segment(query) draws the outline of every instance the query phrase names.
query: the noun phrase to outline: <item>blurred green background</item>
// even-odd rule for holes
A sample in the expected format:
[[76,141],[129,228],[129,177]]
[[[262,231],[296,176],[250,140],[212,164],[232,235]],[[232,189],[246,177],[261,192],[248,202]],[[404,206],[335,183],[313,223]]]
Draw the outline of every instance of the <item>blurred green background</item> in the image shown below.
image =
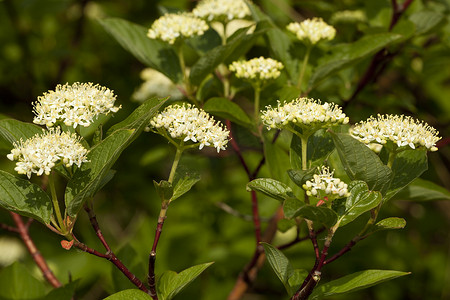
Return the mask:
[[[96,18],[119,17],[147,27],[165,10],[188,10],[196,4],[187,0],[80,1],[58,0],[2,0],[0,5],[0,113],[2,118],[9,117],[32,122],[32,101],[59,83],[92,82],[114,89],[123,108],[105,126],[109,126],[125,118],[139,104],[130,100],[142,81],[139,76],[144,66],[122,48],[97,22]],[[195,264],[216,261],[213,265],[176,299],[225,299],[232,288],[239,272],[250,259],[254,249],[253,223],[222,211],[217,204],[224,203],[247,215],[251,214],[250,195],[245,189],[247,177],[232,150],[227,150],[219,159],[207,151],[201,154],[193,152],[183,156],[181,163],[200,172],[203,178],[189,193],[171,205],[158,248],[157,274],[168,269],[179,271]],[[355,246],[350,253],[323,269],[323,282],[363,269],[392,269],[412,272],[412,274],[338,299],[450,299],[450,201],[417,202],[398,199],[384,206],[380,217],[397,216],[406,218],[406,229],[379,233]],[[423,176],[450,190],[450,149],[448,145],[450,117],[450,27],[447,22],[450,5],[448,0],[435,1],[415,0],[404,16],[423,10],[432,10],[444,15],[446,21],[430,31],[391,51],[396,54],[379,76],[348,104],[345,111],[352,121],[356,122],[376,113],[406,113],[424,120],[439,130],[444,140],[439,151],[429,154],[430,168]],[[148,255],[153,239],[160,204],[151,181],[167,178],[175,151],[161,137],[145,132],[123,154],[115,166],[117,176],[95,197],[95,210],[101,227],[107,239],[120,258],[128,262],[141,279],[145,280]],[[31,236],[61,282],[79,279],[76,299],[100,299],[118,290],[132,287],[122,275],[114,270],[109,262],[76,250],[66,251],[59,246],[60,238],[36,222],[31,227]],[[361,10],[368,18],[362,22],[336,21],[337,37],[333,44],[355,41],[366,33],[386,28],[390,20],[391,5],[389,0],[367,1],[348,0],[326,1],[265,0],[256,2],[281,28],[293,19],[319,16],[328,22],[338,10]],[[351,96],[357,81],[371,60],[365,60],[356,66],[338,73],[310,93],[311,97],[340,103]],[[249,300],[286,299],[284,289],[268,265],[261,270],[256,283],[243,298]],[[297,268],[311,269],[314,260],[311,243],[304,242],[285,251]],[[81,214],[75,229],[77,237],[93,248],[102,249],[86,215]],[[365,221],[361,217],[359,221],[337,232],[330,253],[338,252]],[[279,202],[260,196],[260,212],[267,220],[277,208]],[[20,258],[37,278],[42,278],[29,255]],[[262,155],[257,151],[245,151],[245,157],[255,166]],[[252,57],[264,51],[265,42],[262,38],[247,56]],[[0,160],[0,169],[12,171],[14,165],[3,156]],[[6,210],[0,210],[0,222],[12,225],[12,220]],[[0,229],[0,238],[19,239],[16,235]],[[310,57],[312,62],[318,61],[323,53],[319,50]],[[277,242],[289,241],[289,236],[278,235]],[[265,166],[259,176],[270,176]]]

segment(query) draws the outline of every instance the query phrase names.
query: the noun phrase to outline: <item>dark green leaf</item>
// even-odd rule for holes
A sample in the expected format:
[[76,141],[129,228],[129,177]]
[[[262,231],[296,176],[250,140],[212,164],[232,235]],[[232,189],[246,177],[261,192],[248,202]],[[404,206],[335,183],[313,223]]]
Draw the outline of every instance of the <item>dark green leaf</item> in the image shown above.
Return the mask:
[[419,178],[417,178],[410,184],[405,188],[395,195],[395,199],[407,200],[418,201],[423,201],[446,200],[450,200],[450,192],[446,189],[430,181]]
[[298,289],[299,289],[308,275],[310,273],[306,270],[302,269],[295,269],[293,273],[289,278],[288,282],[291,289],[293,295]]
[[272,140],[266,136],[264,136],[264,151],[266,163],[270,172],[272,178],[276,178],[280,181],[286,184],[290,183],[289,177],[287,171],[290,167],[289,154],[287,150],[283,149],[279,143],[272,143]]
[[186,40],[186,44],[187,44],[197,51],[200,55],[203,55],[209,51],[222,44],[222,40],[220,36],[214,29],[211,28],[206,31],[205,31],[203,35],[197,36],[192,37]]
[[293,170],[293,169],[288,170],[287,172],[292,181],[298,186],[301,187],[309,180],[313,178],[313,176],[317,170],[314,168],[305,171],[297,169]]
[[135,130],[122,129],[114,132],[100,143],[91,149],[87,156],[89,162],[83,163],[81,167],[74,173],[73,178],[69,182],[66,189],[65,198],[66,208],[69,215],[73,217],[77,215],[85,200],[95,195],[104,182],[104,177],[108,175],[111,168],[122,152],[135,138]]
[[1,145],[5,145],[1,149],[5,148],[5,150],[10,150],[14,147],[13,143],[20,141],[21,139],[24,141],[34,136],[34,135],[42,133],[43,129],[35,124],[22,122],[14,119],[0,119],[0,141]]
[[285,217],[289,219],[294,217],[295,213],[303,206],[306,204],[300,200],[296,198],[289,198],[285,200],[283,204],[283,210]]
[[271,178],[260,178],[253,180],[247,184],[247,192],[252,190],[261,192],[266,195],[277,200],[282,201],[289,198],[294,197],[292,190],[290,187],[283,183]]
[[[307,166],[309,169],[314,167],[321,166],[335,148],[333,141],[329,134],[323,129],[316,132],[308,138],[307,153],[307,162],[310,164]],[[295,169],[302,169],[302,164],[301,160],[302,154],[301,139],[297,135],[293,135],[290,148],[291,149],[290,154],[291,166]]]
[[361,180],[366,182],[370,190],[385,192],[389,185],[391,179],[393,175],[390,169],[385,165],[382,162],[377,155],[364,144],[360,142],[348,134],[330,132],[342,163],[347,174],[351,180]]
[[247,47],[253,43],[266,29],[267,24],[258,24],[253,34],[247,34],[249,27],[240,30],[231,37],[228,40],[226,45],[218,46],[205,54],[192,66],[189,77],[190,77],[190,82],[195,85],[199,85],[207,75],[213,72],[216,67],[231,57],[239,57],[244,47]]
[[200,180],[200,176],[198,173],[188,172],[179,172],[177,169],[177,172],[175,176],[174,183],[173,194],[170,200],[171,201],[172,201],[178,198],[188,192],[192,187],[194,185]]
[[309,205],[303,205],[294,213],[293,217],[299,216],[312,221],[316,223],[319,223],[323,225],[328,228],[332,227],[336,222],[338,218],[337,214],[331,209],[323,206],[318,206],[320,207]]
[[53,206],[49,197],[38,185],[30,183],[28,180],[20,179],[6,172],[0,170],[0,206],[6,209],[37,220],[45,224],[49,224],[51,216],[53,212]]
[[379,34],[366,35],[357,41],[349,44],[341,45],[336,46],[331,56],[326,59],[326,62],[317,67],[311,77],[308,84],[309,89],[310,89],[317,85],[320,81],[333,74],[359,62],[363,59],[372,55],[388,45],[398,41],[403,37],[401,35],[393,33],[377,33]]
[[280,280],[283,284],[289,296],[292,296],[294,292],[289,284],[289,278],[294,274],[294,270],[287,257],[279,250],[275,247],[267,243],[260,243],[263,245],[267,259],[270,265]]
[[124,290],[109,296],[109,297],[103,299],[106,300],[123,300],[127,299],[131,300],[151,300],[152,298],[146,293],[138,289],[127,289],[129,290]]
[[402,218],[395,217],[391,217],[382,220],[376,223],[371,229],[369,233],[370,234],[371,234],[378,231],[394,229],[401,229],[405,227],[406,225],[406,220]]
[[168,201],[172,198],[174,191],[173,187],[171,183],[165,180],[161,180],[159,183],[155,181],[153,181],[155,187],[158,194],[160,198],[161,202]]
[[320,285],[314,290],[310,297],[312,300],[319,299],[329,296],[339,294],[344,294],[356,291],[362,289],[399,277],[410,274],[409,272],[405,272],[390,270],[366,270],[364,271],[358,272],[351,274],[330,282]]
[[445,16],[440,13],[434,11],[428,10],[422,10],[417,12],[416,12],[409,16],[409,20],[413,22],[416,26],[416,35],[426,34],[432,31],[437,27],[445,23]]
[[194,280],[207,268],[212,264],[212,262],[194,266],[187,269],[183,271],[178,274],[172,271],[165,271],[161,276],[157,283],[158,296],[159,296],[161,300],[169,300],[176,296],[182,289]]
[[369,191],[367,184],[363,181],[352,181],[348,186],[348,190],[351,194],[347,199],[345,203],[345,209],[344,213],[340,217],[340,226],[343,226],[349,223],[365,212],[366,212],[376,207],[382,200],[381,192]]
[[385,197],[384,201],[386,201],[395,195],[399,191],[405,187],[415,179],[419,177],[422,173],[428,169],[428,164],[426,150],[419,150],[408,150],[400,152],[396,157],[393,164],[391,169],[393,174],[393,177],[387,193]]
[[31,271],[25,268],[21,263],[17,262],[1,270],[0,271],[0,299],[16,300],[39,299],[45,295],[45,287],[44,283],[39,281],[31,275]]
[[79,280],[75,280],[77,281],[70,282],[62,287],[51,290],[47,295],[42,298],[42,300],[72,300],[77,286],[79,282]]
[[280,219],[277,224],[277,228],[280,232],[284,233],[286,232],[297,224],[295,220],[291,219]]
[[177,54],[170,45],[159,40],[147,38],[148,29],[144,27],[119,18],[107,18],[105,19],[100,19],[99,22],[107,32],[117,40],[121,46],[135,56],[140,61],[146,65],[159,71],[176,83],[180,82],[182,79],[182,73]]
[[224,98],[215,97],[208,100],[205,104],[203,108],[205,111],[213,115],[218,116],[222,118],[227,119],[235,123],[248,128],[252,128],[252,122],[246,113],[242,109],[240,106],[233,102],[228,99]]

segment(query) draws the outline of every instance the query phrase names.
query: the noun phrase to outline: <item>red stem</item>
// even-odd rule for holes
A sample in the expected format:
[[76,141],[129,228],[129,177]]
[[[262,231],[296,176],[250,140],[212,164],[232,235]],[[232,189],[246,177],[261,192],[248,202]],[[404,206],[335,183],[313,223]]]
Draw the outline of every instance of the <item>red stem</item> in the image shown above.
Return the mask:
[[96,216],[92,209],[85,203],[84,206],[85,211],[88,213],[89,219],[93,228],[94,229],[97,236],[106,250],[108,251],[106,252],[111,252],[111,248],[110,247],[106,241],[99,226]]
[[17,231],[20,235],[28,250],[36,264],[38,266],[46,280],[55,288],[61,287],[62,285],[58,279],[55,276],[47,264],[46,261],[35,245],[29,234],[27,225],[23,221],[20,215],[10,211],[10,213],[14,221],[17,226]]

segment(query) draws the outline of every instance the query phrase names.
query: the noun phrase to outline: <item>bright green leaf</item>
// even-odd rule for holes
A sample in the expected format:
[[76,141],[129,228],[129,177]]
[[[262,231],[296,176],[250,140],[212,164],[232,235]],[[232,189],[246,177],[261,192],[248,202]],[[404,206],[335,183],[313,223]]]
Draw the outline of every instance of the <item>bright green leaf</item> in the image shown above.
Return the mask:
[[306,270],[302,269],[295,269],[293,273],[289,278],[288,283],[290,287],[292,294],[294,294],[301,286],[308,275],[310,273]]
[[160,198],[161,202],[168,201],[172,198],[174,191],[173,187],[171,183],[165,180],[161,180],[159,183],[155,181],[153,181],[155,187],[158,194]]
[[381,192],[369,191],[368,187],[366,183],[362,181],[352,181],[348,186],[348,191],[350,192],[350,196],[346,200],[345,205],[345,209],[344,213],[340,217],[340,226],[344,226],[352,221],[362,214],[378,206],[382,199]]
[[181,172],[177,170],[174,181],[173,194],[171,198],[171,202],[172,201],[180,197],[186,193],[200,180],[200,176],[198,173],[188,172]]
[[43,282],[40,281],[32,276],[30,271],[21,263],[15,261],[15,263],[1,270],[0,271],[0,299],[17,300],[38,299],[42,297],[46,294],[45,291],[46,288]]
[[405,272],[390,270],[365,270],[348,275],[324,284],[318,286],[313,292],[310,297],[311,300],[320,299],[329,296],[339,294],[344,294],[356,291],[362,289],[367,288],[380,283],[393,279],[406,275],[410,274],[409,272]]
[[332,49],[332,53],[330,57],[327,58],[325,62],[320,65],[316,68],[309,81],[308,85],[310,90],[321,81],[327,77],[336,73],[346,68],[359,62],[363,59],[369,57],[383,48],[401,39],[402,35],[391,33],[377,33],[379,34],[366,35],[357,41],[349,44],[341,44]]
[[169,300],[176,296],[176,295],[190,283],[194,280],[207,268],[212,264],[212,262],[198,265],[191,267],[177,274],[176,272],[170,271],[166,271],[162,274],[157,283],[158,296],[159,296],[161,300]]
[[30,183],[28,180],[18,178],[6,172],[0,170],[0,206],[6,209],[37,220],[45,224],[49,224],[53,209],[50,198],[38,185]]
[[391,217],[382,220],[376,223],[371,229],[369,233],[371,234],[378,231],[394,229],[401,229],[405,227],[406,225],[406,220],[402,218],[395,217]]
[[252,190],[261,192],[266,195],[277,200],[282,201],[289,198],[294,197],[293,193],[291,188],[285,184],[281,182],[271,178],[259,178],[254,180],[253,180],[247,184],[247,190],[250,191]]
[[108,18],[104,19],[99,19],[99,22],[107,32],[117,40],[121,46],[135,56],[140,61],[144,64],[159,71],[176,83],[182,81],[182,73],[177,54],[169,44],[156,39],[151,39],[147,37],[148,29],[144,27],[122,19],[116,18]]
[[450,191],[430,181],[419,178],[417,178],[410,184],[405,188],[395,195],[395,199],[407,200],[418,201],[425,201],[446,200],[450,200]]
[[347,174],[351,180],[361,180],[366,182],[370,190],[385,192],[389,185],[391,179],[393,175],[390,169],[385,165],[382,162],[377,155],[364,144],[360,142],[348,134],[330,132],[342,163]]
[[138,289],[127,289],[129,290],[124,290],[109,296],[109,297],[103,299],[106,300],[123,300],[127,299],[138,300],[151,300],[152,298],[146,293]]
[[242,109],[240,106],[233,102],[228,99],[224,98],[215,97],[208,100],[205,104],[203,108],[205,111],[213,115],[218,116],[222,118],[227,119],[235,123],[248,128],[252,128],[252,122],[246,113]]
[[287,257],[279,250],[275,247],[267,243],[260,243],[263,245],[267,259],[270,265],[274,271],[277,276],[283,284],[289,296],[292,296],[295,291],[293,291],[289,283],[289,278],[291,278],[294,273],[294,270]]

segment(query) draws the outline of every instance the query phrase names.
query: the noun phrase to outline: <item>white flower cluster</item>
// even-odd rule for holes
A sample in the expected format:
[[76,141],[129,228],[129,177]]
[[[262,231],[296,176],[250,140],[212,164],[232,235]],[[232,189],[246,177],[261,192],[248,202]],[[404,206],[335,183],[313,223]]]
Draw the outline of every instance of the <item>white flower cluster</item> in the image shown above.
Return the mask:
[[67,167],[71,167],[75,163],[79,168],[82,163],[87,161],[86,155],[89,151],[83,147],[80,142],[80,138],[74,133],[61,132],[60,127],[55,128],[51,128],[47,131],[43,131],[43,134],[37,134],[24,142],[21,139],[18,143],[14,143],[14,148],[6,157],[12,161],[17,160],[15,170],[20,174],[25,174],[30,178],[32,173],[36,173],[39,177],[44,173],[49,176],[52,168],[60,161]]
[[265,111],[262,111],[261,119],[270,131],[271,128],[277,128],[281,129],[291,123],[298,126],[307,125],[318,129],[340,124],[346,124],[349,122],[349,118],[344,114],[339,106],[333,103],[321,103],[320,100],[316,100],[307,98],[297,98],[290,102],[282,105],[279,100],[276,108],[272,108],[271,106],[267,106]]
[[329,200],[333,200],[342,197],[347,197],[351,194],[348,191],[348,185],[342,181],[338,178],[333,178],[334,170],[330,172],[329,168],[323,165],[322,168],[318,168],[320,174],[314,174],[313,178],[310,182],[309,179],[303,186],[308,196],[313,196],[319,199],[323,199],[325,196]]
[[314,18],[312,19],[308,19],[301,22],[302,23],[294,22],[290,23],[287,27],[288,30],[295,34],[298,39],[302,41],[305,40],[309,41],[313,45],[317,43],[321,40],[331,40],[335,38],[336,32],[335,27],[331,26],[326,23],[320,18]]
[[98,84],[94,85],[91,83],[79,83],[77,82],[72,85],[67,84],[63,85],[57,85],[55,91],[49,91],[42,96],[38,97],[38,101],[34,103],[34,109],[35,117],[33,122],[40,125],[45,125],[49,127],[53,126],[57,121],[61,120],[68,126],[72,126],[75,128],[79,125],[88,127],[99,114],[108,114],[109,112],[116,113],[121,107],[114,106],[116,97],[111,90]]
[[155,116],[150,122],[150,126],[156,129],[157,133],[161,129],[165,129],[172,139],[182,139],[184,142],[191,141],[199,144],[200,151],[204,146],[208,146],[216,148],[218,152],[225,149],[228,142],[229,131],[225,130],[220,122],[216,122],[209,114],[202,110],[188,104],[186,105],[172,105],[165,108],[164,111]]
[[201,0],[197,5],[192,12],[195,16],[210,21],[217,21],[225,23],[234,19],[243,19],[247,17],[251,14],[249,9],[244,0]]
[[147,36],[152,39],[159,39],[170,44],[174,44],[178,38],[187,38],[198,35],[203,35],[204,33],[209,27],[205,21],[201,19],[196,17],[189,13],[182,13],[176,14],[168,13],[156,20],[152,25],[148,32]]
[[232,63],[229,67],[230,71],[235,72],[236,77],[241,78],[252,80],[253,79],[261,81],[278,78],[281,75],[280,70],[284,67],[282,63],[270,58],[258,57],[260,58],[254,58],[250,60],[246,61],[236,61]]
[[338,11],[334,13],[330,19],[330,22],[334,24],[339,23],[351,23],[364,22],[368,19],[367,18],[364,12],[365,11],[360,10],[345,10],[341,11]]
[[404,147],[409,146],[412,150],[423,146],[431,151],[437,151],[436,142],[441,139],[438,135],[439,133],[436,129],[430,126],[426,123],[415,119],[409,116],[400,115],[378,115],[377,118],[371,117],[367,120],[356,124],[351,130],[350,133],[359,140],[367,144],[372,143],[377,143],[383,145],[390,141],[394,143],[398,147]]
[[174,83],[167,77],[163,74],[153,69],[149,68],[145,68],[141,73],[140,76],[144,81],[140,87],[133,93],[133,99],[139,102],[142,102],[153,96],[160,97],[160,98],[170,96],[170,99],[175,100],[180,99],[184,96]]

